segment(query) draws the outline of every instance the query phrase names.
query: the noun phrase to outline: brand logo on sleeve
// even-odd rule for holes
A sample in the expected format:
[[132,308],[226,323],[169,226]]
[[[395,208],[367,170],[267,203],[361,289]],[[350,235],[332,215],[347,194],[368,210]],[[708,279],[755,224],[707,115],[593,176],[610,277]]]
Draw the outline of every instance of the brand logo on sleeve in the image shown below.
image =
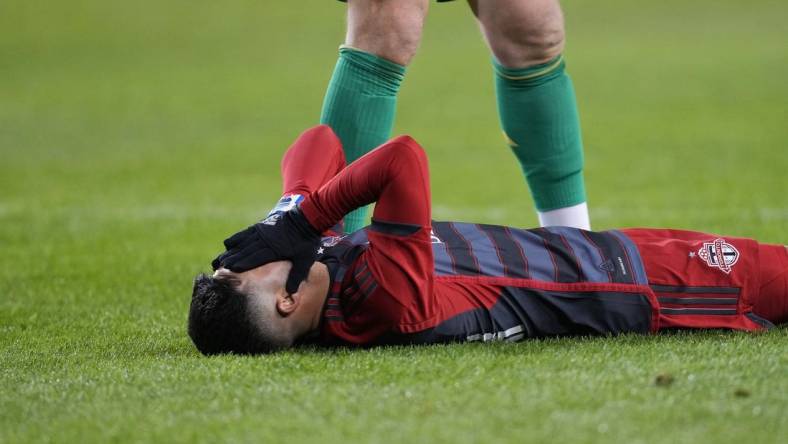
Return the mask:
[[697,252],[698,256],[705,261],[708,266],[719,269],[727,274],[731,272],[733,265],[735,265],[739,257],[739,252],[734,246],[726,242],[722,239],[718,238],[711,242],[705,242],[702,247]]

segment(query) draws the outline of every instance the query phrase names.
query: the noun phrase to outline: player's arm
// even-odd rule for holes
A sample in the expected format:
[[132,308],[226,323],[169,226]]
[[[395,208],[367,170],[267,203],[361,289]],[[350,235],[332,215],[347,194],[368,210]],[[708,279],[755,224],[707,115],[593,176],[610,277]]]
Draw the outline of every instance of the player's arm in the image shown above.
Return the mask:
[[422,148],[410,137],[399,137],[381,146],[356,161],[303,202],[301,209],[308,220],[318,229],[327,226],[350,209],[376,202],[372,222],[366,232],[370,244],[354,264],[353,278],[360,291],[365,292],[370,305],[366,305],[360,322],[364,325],[365,336],[369,339],[389,330],[399,331],[401,323],[410,324],[421,323],[435,315],[433,288],[433,254],[431,240],[431,209],[429,176],[427,158]]
[[273,216],[237,234],[225,241],[228,251],[220,257],[220,265],[237,272],[245,271],[275,260],[292,260],[293,266],[287,285],[288,291],[295,290],[313,262],[320,232],[334,225],[349,211],[376,201],[372,230],[381,232],[381,236],[405,235],[409,241],[402,244],[419,250],[418,259],[412,266],[426,274],[431,266],[431,256],[424,251],[429,250],[430,196],[427,160],[422,148],[411,137],[401,136],[379,147],[347,167],[306,198],[298,209]]
[[281,162],[281,171],[283,183],[283,195],[290,194],[298,194],[307,195],[318,189],[345,167],[345,159],[340,140],[328,125],[318,125],[303,132],[286,151]]
[[380,290],[387,293],[392,301],[397,301],[386,310],[396,307],[420,314],[417,318],[422,319],[431,313],[433,257],[430,234],[431,226],[431,211],[429,177],[427,158],[422,148],[410,137],[398,137],[363,156],[305,199],[300,207],[305,217],[317,230],[330,226],[350,210],[376,201],[371,225],[366,232],[370,243],[360,260],[364,267],[368,267]]
[[430,228],[430,195],[427,159],[423,150],[414,139],[406,136],[400,136],[375,149],[346,168],[305,199],[301,208],[308,221],[318,230],[328,228],[337,222],[348,212],[371,203],[377,202],[373,216],[373,224],[392,224],[413,229]]
[[287,211],[293,208],[312,192],[318,189],[345,167],[345,159],[340,140],[328,125],[318,125],[303,132],[286,151],[281,162],[282,188],[282,197],[269,215],[278,212]]
[[[340,140],[328,125],[318,125],[303,132],[293,143],[284,154],[281,163],[282,187],[283,191],[282,196],[278,202],[266,217],[266,221],[283,217],[285,213],[297,207],[304,197],[319,188],[345,167],[345,159]],[[253,233],[252,226],[232,236],[224,241],[226,250],[212,261],[213,268],[218,269],[231,256],[242,252],[235,248],[242,240],[247,239],[247,235]],[[267,256],[248,257],[250,252],[246,251],[247,259],[253,262],[264,261]],[[247,263],[237,261],[235,265],[237,269],[245,268]],[[260,251],[261,255],[268,254],[264,251]]]

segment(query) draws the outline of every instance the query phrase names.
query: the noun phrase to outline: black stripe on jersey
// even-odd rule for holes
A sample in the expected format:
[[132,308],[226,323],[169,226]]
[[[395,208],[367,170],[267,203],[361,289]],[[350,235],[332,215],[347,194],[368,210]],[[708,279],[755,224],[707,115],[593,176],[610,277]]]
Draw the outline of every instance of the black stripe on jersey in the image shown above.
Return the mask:
[[370,272],[369,276],[364,278],[364,281],[359,283],[359,289],[362,293],[367,291],[375,282],[374,278],[372,277]]
[[484,232],[490,239],[497,251],[501,262],[503,264],[506,277],[529,279],[528,267],[527,260],[520,246],[512,237],[507,227],[492,225],[477,224],[478,228]]
[[354,293],[358,291],[358,286],[356,282],[352,282],[343,290],[341,294],[346,297],[348,297]]
[[583,281],[587,280],[584,272],[583,271],[577,256],[565,236],[558,234],[561,241],[566,248],[571,258],[577,269],[578,274]]
[[697,294],[740,294],[740,288],[732,287],[695,286],[679,286],[657,285],[651,285],[651,287],[655,292],[662,293],[674,293]]
[[586,238],[596,245],[603,256],[604,262],[596,265],[612,274],[613,283],[634,283],[633,271],[629,268],[628,273],[623,273],[621,267],[624,260],[628,260],[628,256],[622,247],[620,243],[609,234],[589,231],[585,231]]
[[354,277],[343,294],[343,311],[346,315],[355,313],[363,302],[379,287],[366,263],[361,263],[354,272]]
[[745,314],[746,317],[752,321],[760,325],[766,329],[771,329],[775,328],[775,325],[769,321],[765,319],[758,316],[751,312]]
[[658,302],[666,304],[691,305],[736,305],[738,302],[738,298],[692,298],[670,297],[658,297]]
[[421,227],[420,225],[416,224],[398,223],[382,221],[373,219],[369,229],[376,232],[398,236],[402,236],[402,237],[411,235],[417,232]]
[[326,301],[325,307],[326,309],[330,309],[341,310],[341,307],[339,299],[335,297],[328,297]]
[[660,308],[660,312],[664,314],[687,315],[735,315],[738,311],[735,309],[728,309],[690,308]]
[[451,222],[439,223],[434,224],[433,229],[438,238],[442,240],[447,248],[447,252],[452,259],[455,271],[459,275],[480,275],[480,269],[477,261],[473,254],[471,247],[468,241],[456,231]]
[[360,290],[352,296],[354,297],[348,300],[344,308],[344,312],[349,315],[351,315],[357,312],[360,306],[369,296],[377,288],[377,284],[373,282],[373,285],[370,286],[371,289],[367,291]]
[[354,275],[355,283],[359,289],[365,285],[368,279],[373,278],[371,273],[365,264],[361,264],[361,265]]
[[343,308],[353,304],[353,303],[358,297],[360,290],[355,282],[349,285],[343,292],[341,296],[341,304]]
[[378,286],[377,282],[373,280],[368,286],[361,290],[363,297],[359,299],[359,303],[363,302],[364,301],[377,290]]
[[562,236],[551,232],[543,228],[530,230],[535,234],[542,238],[545,246],[552,258],[556,268],[556,282],[569,283],[581,281],[582,272],[573,251],[569,250]]

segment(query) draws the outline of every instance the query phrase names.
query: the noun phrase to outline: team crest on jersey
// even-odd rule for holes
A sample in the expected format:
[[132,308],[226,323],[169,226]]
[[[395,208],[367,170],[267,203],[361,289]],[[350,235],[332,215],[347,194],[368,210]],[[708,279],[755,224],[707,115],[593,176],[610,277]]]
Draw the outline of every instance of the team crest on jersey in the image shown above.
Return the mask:
[[698,250],[698,256],[706,262],[708,266],[719,269],[727,274],[731,272],[733,265],[735,265],[739,257],[739,252],[734,246],[726,242],[722,239],[718,238],[711,242],[704,242],[703,247]]

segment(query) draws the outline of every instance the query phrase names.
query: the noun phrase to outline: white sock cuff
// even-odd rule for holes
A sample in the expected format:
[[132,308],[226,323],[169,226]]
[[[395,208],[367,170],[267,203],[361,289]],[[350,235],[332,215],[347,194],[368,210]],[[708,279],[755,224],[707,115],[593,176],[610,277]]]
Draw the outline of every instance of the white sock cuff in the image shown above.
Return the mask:
[[544,227],[551,226],[567,226],[586,230],[590,230],[590,221],[587,204],[588,203],[584,202],[579,204],[571,206],[543,212],[537,211],[538,215],[540,226]]

